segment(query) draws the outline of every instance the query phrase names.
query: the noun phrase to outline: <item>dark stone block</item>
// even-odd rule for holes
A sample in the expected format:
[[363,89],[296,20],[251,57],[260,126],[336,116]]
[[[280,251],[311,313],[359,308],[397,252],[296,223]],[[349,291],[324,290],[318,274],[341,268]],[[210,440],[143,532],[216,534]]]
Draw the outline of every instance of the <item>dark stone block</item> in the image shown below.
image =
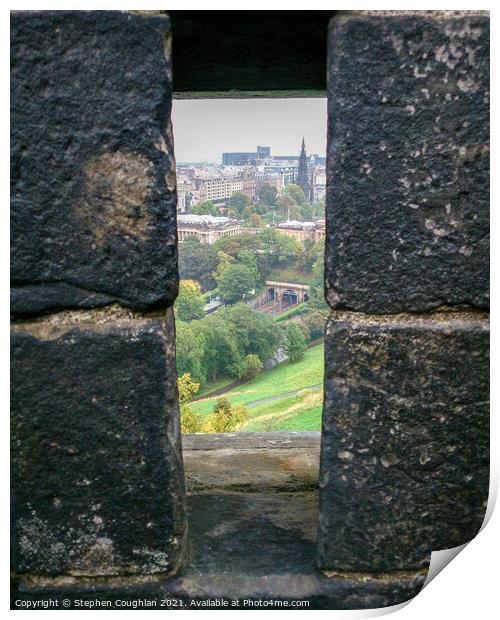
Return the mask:
[[174,85],[175,94],[187,97],[191,95],[199,96],[200,92],[213,97],[235,92],[271,95],[279,93],[290,96],[310,93],[315,96],[324,95],[326,88],[326,46],[328,22],[335,11],[306,10],[296,11],[271,10],[231,11],[212,11],[174,10],[169,12],[172,22],[173,43]]
[[329,32],[328,111],[326,290],[328,301],[333,308],[358,310],[370,313],[419,311],[443,305],[467,303],[481,308],[489,306],[489,18],[483,15],[451,16],[430,12],[418,15],[348,15],[332,19]]
[[[250,609],[249,598],[261,609],[284,607],[279,602],[304,601],[309,609],[347,609],[383,607],[407,601],[418,593],[425,579],[425,571],[413,571],[389,575],[325,574],[315,566],[318,485],[310,485],[310,478],[317,473],[319,433],[239,433],[214,435],[183,435],[183,450],[188,494],[187,501],[189,517],[189,557],[179,575],[166,579],[158,575],[87,580],[21,576],[14,580],[12,591],[13,608],[50,599],[63,607],[62,599],[67,599],[72,608],[81,608],[85,604],[100,608],[121,609],[135,605],[161,609],[163,600],[169,600],[171,609],[207,608],[207,599],[216,600],[230,610],[238,599],[240,609]],[[242,478],[238,488],[228,470],[239,467]],[[299,484],[283,479],[283,472],[293,475]],[[245,473],[240,467],[247,462]]]
[[318,565],[323,568],[357,571],[383,571],[416,569],[427,564],[430,551],[450,548],[466,543],[476,535],[483,521],[488,497],[489,471],[489,421],[488,322],[481,313],[436,313],[421,318],[404,315],[374,318],[352,313],[335,313],[327,328],[325,386],[320,475],[320,511],[318,541]]
[[18,327],[12,337],[12,558],[15,572],[39,575],[110,575],[172,573],[178,569],[184,549],[185,530],[183,473],[180,444],[176,379],[172,319],[122,319],[112,323],[98,320],[102,313],[93,322],[57,324],[57,318]]
[[[96,306],[115,301],[140,310],[171,305],[177,292],[175,167],[170,123],[171,99],[171,63],[169,54],[170,26],[168,16],[142,15],[116,11],[36,11],[13,13],[11,25],[11,106],[12,284],[15,289],[14,312],[24,314],[67,307],[85,307],[93,294]],[[54,299],[54,287],[59,287],[59,301]]]

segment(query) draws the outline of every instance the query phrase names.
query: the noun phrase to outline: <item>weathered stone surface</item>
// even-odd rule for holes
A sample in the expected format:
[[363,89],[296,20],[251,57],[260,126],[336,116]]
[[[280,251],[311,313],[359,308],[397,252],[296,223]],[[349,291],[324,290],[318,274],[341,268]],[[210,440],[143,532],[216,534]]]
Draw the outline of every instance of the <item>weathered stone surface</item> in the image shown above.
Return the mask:
[[489,465],[489,421],[488,324],[482,313],[436,313],[420,317],[400,315],[374,318],[354,313],[334,313],[327,327],[325,389],[320,475],[320,511],[318,541],[318,566],[325,568],[358,571],[406,570],[426,565],[430,551],[458,546],[473,538],[482,524],[488,497]]
[[277,492],[293,492],[317,490],[319,472],[320,432],[310,432],[234,433],[214,434],[183,434],[182,439],[184,459],[189,465],[186,470],[186,484],[190,493],[201,489],[212,492],[221,491],[268,492],[270,488]]
[[346,14],[330,21],[328,60],[329,129],[328,133],[326,283],[328,301],[333,308],[379,313],[423,310],[446,304],[468,303],[480,307],[489,306],[489,19],[486,15],[446,16],[443,12],[407,15],[367,15]]
[[185,529],[183,472],[180,446],[172,316],[168,320],[120,318],[111,322],[102,319],[102,313],[86,313],[80,322],[52,319],[17,326],[12,337],[12,558],[15,572],[36,575],[111,575],[171,573],[178,569],[184,549]]
[[33,11],[13,13],[11,25],[11,105],[12,284],[14,288],[13,310],[18,314],[30,314],[62,308],[105,304],[117,300],[127,307],[144,309],[171,305],[177,290],[177,272],[175,210],[175,169],[170,122],[171,96],[170,23],[167,16],[141,15],[115,11]]
[[[318,445],[319,433],[246,433],[217,435],[183,435],[183,450],[187,480],[190,548],[189,559],[181,573],[173,578],[110,579],[103,581],[32,579],[25,575],[15,581],[12,594],[14,609],[16,600],[26,603],[33,601],[68,599],[72,608],[77,608],[77,602],[83,600],[100,607],[120,609],[140,603],[138,599],[151,601],[152,608],[162,609],[162,600],[169,599],[171,609],[207,608],[207,600],[224,601],[229,609],[237,599],[240,609],[280,609],[282,601],[304,601],[302,609],[349,609],[382,607],[406,601],[419,593],[425,578],[425,571],[389,575],[349,574],[326,575],[315,567],[317,508],[317,486],[310,485],[310,478],[317,466],[317,462],[296,470],[296,487],[289,481],[282,483],[283,452],[288,451],[288,461],[305,457]],[[227,467],[248,460],[247,469],[239,472],[244,481],[237,491],[229,474],[219,467],[220,481],[215,480],[217,468],[225,457]],[[201,455],[206,461],[205,477],[200,462]],[[254,608],[247,603],[254,600]]]

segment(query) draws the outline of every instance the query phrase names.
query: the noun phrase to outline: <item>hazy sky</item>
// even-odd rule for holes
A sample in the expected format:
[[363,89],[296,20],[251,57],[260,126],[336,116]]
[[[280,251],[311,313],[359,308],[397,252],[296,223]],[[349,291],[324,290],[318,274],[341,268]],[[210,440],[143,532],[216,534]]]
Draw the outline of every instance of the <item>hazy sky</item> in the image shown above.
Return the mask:
[[190,161],[206,161],[221,162],[221,153],[229,151],[255,151],[257,145],[271,146],[271,155],[290,155],[299,153],[302,137],[305,137],[307,152],[324,155],[326,151],[326,98],[295,98],[293,99],[228,99],[174,100],[172,113],[176,158],[177,162]]

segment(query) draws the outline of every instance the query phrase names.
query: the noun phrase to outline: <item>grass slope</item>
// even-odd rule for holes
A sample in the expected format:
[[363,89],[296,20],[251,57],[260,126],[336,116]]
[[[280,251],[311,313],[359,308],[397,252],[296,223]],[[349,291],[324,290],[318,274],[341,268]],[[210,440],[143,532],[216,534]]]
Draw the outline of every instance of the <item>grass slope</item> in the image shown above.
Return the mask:
[[304,390],[295,396],[283,398],[272,402],[248,409],[250,418],[239,430],[244,432],[249,431],[263,432],[268,431],[301,431],[320,430],[323,398],[322,389],[317,390]]
[[[270,430],[319,430],[321,424],[322,390],[306,390],[323,382],[323,365],[324,345],[320,344],[307,350],[303,360],[294,364],[284,362],[267,371],[263,372],[253,380],[224,394],[232,404],[248,404],[268,398],[283,395],[283,397],[248,408],[249,419],[240,430],[245,431]],[[198,400],[190,405],[195,412],[204,415],[211,413],[217,398]],[[289,395],[289,392],[301,391],[296,395]]]

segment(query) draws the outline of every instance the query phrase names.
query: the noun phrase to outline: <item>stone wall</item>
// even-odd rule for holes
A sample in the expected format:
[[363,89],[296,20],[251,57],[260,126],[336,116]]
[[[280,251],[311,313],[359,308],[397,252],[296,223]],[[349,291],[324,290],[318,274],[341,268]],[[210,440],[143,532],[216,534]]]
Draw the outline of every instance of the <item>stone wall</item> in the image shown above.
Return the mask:
[[318,567],[340,571],[373,572],[426,568],[431,551],[461,545],[479,532],[488,498],[489,462],[488,411],[489,203],[489,24],[487,14],[364,12],[340,15],[330,21],[328,57],[328,145],[326,295],[332,311],[327,330],[325,386],[321,463]]
[[177,573],[185,551],[186,528],[172,309],[178,286],[175,215],[175,167],[170,122],[171,97],[170,18],[121,12],[16,12],[12,16],[12,298],[12,556],[14,573],[20,578],[38,582],[63,576],[94,577]]
[[[329,26],[328,91],[329,95],[326,296],[332,310],[326,337],[325,399],[321,453],[317,571],[312,564],[316,542],[307,521],[306,555],[284,553],[280,540],[295,540],[294,520],[267,537],[263,528],[259,547],[290,565],[274,561],[275,580],[270,578],[264,551],[249,570],[243,548],[236,559],[237,580],[228,581],[224,556],[215,573],[185,562],[187,529],[183,466],[181,458],[172,306],[178,286],[175,216],[175,167],[170,120],[172,89],[170,18],[164,12],[32,11],[12,13],[12,557],[16,597],[38,601],[49,596],[181,598],[186,601],[223,592],[229,597],[255,593],[286,600],[298,591],[320,608],[374,607],[398,603],[415,594],[422,585],[431,550],[459,545],[474,537],[481,524],[488,495],[488,78],[488,17],[479,13],[367,12],[336,14]],[[188,54],[179,90],[192,97],[201,91],[222,92],[320,92],[322,32],[300,39],[291,26],[283,39],[294,47],[275,71],[260,71],[258,63],[275,48],[260,48],[263,15],[252,15],[243,50],[260,50],[246,60],[256,70],[241,69],[242,50],[225,54],[233,73],[214,63],[220,48],[209,43],[205,66],[222,79],[209,86]],[[240,447],[232,462],[250,462],[244,450],[255,446],[263,463],[301,470],[304,444],[316,440],[297,436],[285,448],[272,440],[214,438],[205,452],[206,472],[217,470],[218,456]],[[210,567],[213,547],[220,551],[220,531],[201,515],[193,539]],[[177,14],[180,32],[176,54],[188,53],[190,37],[215,18]],[[260,514],[290,506],[296,473],[287,483],[272,486],[280,498],[254,498]],[[253,545],[240,497],[227,503],[229,517],[236,505],[241,514],[232,526],[244,544]],[[309,82],[294,63],[305,56],[315,64]],[[301,27],[326,19],[308,13]],[[275,13],[265,27],[275,31]],[[282,450],[298,449],[283,460]],[[242,492],[236,480],[230,493]]]

